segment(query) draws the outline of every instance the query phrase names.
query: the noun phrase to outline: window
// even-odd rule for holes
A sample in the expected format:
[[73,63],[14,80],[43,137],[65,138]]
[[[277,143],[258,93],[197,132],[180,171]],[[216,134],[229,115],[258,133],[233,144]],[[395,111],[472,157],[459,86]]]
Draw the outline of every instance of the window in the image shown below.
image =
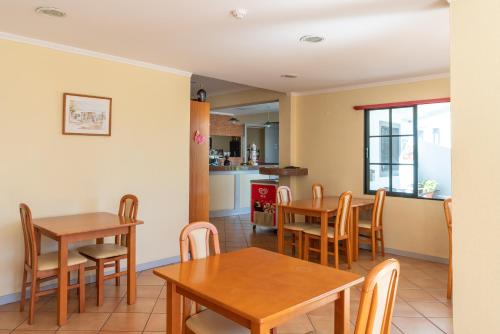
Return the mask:
[[378,188],[386,188],[390,196],[442,199],[451,196],[451,145],[450,102],[441,103],[421,104],[399,107],[388,107],[380,109],[365,109],[365,193],[374,194]]

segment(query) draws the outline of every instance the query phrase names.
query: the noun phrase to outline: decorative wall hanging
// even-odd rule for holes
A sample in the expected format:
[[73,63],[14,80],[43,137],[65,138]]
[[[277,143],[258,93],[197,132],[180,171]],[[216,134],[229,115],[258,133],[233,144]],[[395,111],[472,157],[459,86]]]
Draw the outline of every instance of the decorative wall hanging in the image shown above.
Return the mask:
[[111,136],[111,118],[112,100],[111,98],[95,96],[67,93],[63,93],[63,134],[70,135],[82,135],[107,136]]
[[206,142],[207,138],[207,137],[203,135],[197,130],[194,133],[194,135],[193,140],[194,140],[196,144],[204,144]]

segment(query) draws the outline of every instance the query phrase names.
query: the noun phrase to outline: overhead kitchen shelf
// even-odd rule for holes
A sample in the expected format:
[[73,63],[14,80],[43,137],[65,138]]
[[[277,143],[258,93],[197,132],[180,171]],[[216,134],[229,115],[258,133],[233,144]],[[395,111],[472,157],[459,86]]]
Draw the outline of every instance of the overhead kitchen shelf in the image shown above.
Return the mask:
[[304,176],[308,175],[308,169],[306,168],[294,167],[285,168],[269,167],[260,167],[259,169],[259,173],[265,175],[286,176]]

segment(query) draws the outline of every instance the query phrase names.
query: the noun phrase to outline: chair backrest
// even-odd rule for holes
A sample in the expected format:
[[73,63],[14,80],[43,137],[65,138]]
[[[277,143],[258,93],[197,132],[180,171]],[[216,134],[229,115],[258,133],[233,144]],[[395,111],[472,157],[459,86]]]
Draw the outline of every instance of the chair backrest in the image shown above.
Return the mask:
[[212,224],[208,222],[194,222],[185,226],[182,230],[180,236],[180,244],[181,262],[185,262],[190,260],[206,258],[210,255],[210,236],[212,236],[213,248],[215,254],[220,254],[220,248],[217,228]]
[[377,190],[375,197],[373,212],[372,217],[372,227],[377,227],[382,226],[383,211],[385,203],[386,193],[388,192],[384,189],[382,188]]
[[451,198],[447,198],[444,202],[444,207],[446,223],[449,230],[453,229],[452,228],[452,200]]
[[38,269],[37,268],[38,262],[38,254],[34,228],[32,221],[31,211],[27,204],[21,203],[19,206],[21,221],[23,232],[24,241],[25,249],[25,264],[34,270]]
[[[124,217],[132,219],[137,219],[138,207],[139,203],[138,199],[135,195],[129,194],[125,194],[120,200],[119,208],[118,212],[118,216]],[[119,235],[115,237],[115,243],[123,246],[127,246],[127,235]]]
[[335,226],[335,236],[336,238],[345,236],[348,233],[349,221],[351,213],[352,196],[352,192],[348,191],[342,193],[339,199],[337,212]]
[[313,199],[319,199],[323,198],[324,189],[322,185],[316,183],[312,185],[312,195]]
[[[293,199],[291,189],[287,186],[280,186],[277,188],[276,199],[276,205],[278,205],[284,203],[288,203],[292,201],[293,201]],[[287,213],[284,218],[285,223],[289,224],[295,222],[294,215],[289,213]]]
[[372,269],[366,278],[361,293],[360,303],[354,334],[386,334],[390,333],[392,316],[395,302],[400,271],[400,266],[398,261],[394,259],[389,259],[379,264]]

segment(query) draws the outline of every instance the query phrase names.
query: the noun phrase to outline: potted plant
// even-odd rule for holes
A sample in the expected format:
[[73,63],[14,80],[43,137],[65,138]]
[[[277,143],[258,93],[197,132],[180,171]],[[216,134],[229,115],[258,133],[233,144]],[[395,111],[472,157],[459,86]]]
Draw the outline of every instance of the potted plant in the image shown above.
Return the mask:
[[419,195],[420,197],[429,198],[433,198],[434,194],[438,191],[438,183],[436,180],[428,179],[419,184]]

